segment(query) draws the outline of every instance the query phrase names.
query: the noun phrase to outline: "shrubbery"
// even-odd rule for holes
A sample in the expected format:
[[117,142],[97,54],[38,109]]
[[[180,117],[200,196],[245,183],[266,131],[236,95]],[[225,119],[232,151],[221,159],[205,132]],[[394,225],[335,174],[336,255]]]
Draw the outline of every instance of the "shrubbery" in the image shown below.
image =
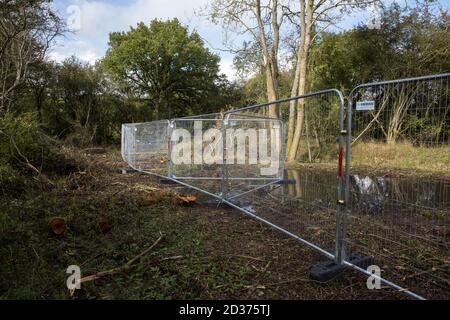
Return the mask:
[[24,176],[20,175],[20,173],[8,164],[0,163],[0,195],[7,195],[16,196],[21,194],[25,191],[26,187],[26,180]]
[[19,115],[9,113],[0,118],[0,192],[4,195],[16,195],[23,192],[35,179],[31,177],[62,172],[68,168],[69,163],[63,153],[57,141],[46,135],[41,129],[36,117],[33,113],[27,113]]

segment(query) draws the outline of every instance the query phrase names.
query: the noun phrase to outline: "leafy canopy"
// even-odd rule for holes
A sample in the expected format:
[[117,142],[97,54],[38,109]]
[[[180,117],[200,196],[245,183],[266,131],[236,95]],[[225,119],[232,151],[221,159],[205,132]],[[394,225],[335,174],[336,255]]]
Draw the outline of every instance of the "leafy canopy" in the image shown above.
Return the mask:
[[116,32],[110,34],[109,48],[103,61],[102,65],[114,81],[118,83],[123,93],[140,98],[147,98],[152,106],[156,117],[167,117],[190,113],[199,111],[211,91],[215,89],[219,68],[219,57],[213,54],[205,47],[200,37],[195,31],[191,33],[176,19],[166,21],[153,20],[148,27],[143,22],[126,32]]

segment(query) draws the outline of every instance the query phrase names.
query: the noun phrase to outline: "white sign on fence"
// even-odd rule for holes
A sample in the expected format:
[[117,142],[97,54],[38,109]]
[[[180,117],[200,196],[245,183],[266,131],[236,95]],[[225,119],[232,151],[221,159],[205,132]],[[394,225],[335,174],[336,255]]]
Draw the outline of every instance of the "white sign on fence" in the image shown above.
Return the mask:
[[360,101],[356,103],[356,110],[359,111],[370,111],[375,110],[375,101]]

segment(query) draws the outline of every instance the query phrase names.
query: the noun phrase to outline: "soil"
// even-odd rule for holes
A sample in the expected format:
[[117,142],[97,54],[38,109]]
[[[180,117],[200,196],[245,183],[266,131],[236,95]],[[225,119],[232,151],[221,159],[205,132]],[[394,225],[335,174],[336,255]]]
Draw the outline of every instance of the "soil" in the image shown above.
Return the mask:
[[[121,174],[126,165],[121,159],[119,151],[109,150],[91,152],[87,150],[77,156],[83,164],[79,170],[59,179],[53,188],[20,200],[2,200],[1,208],[9,219],[0,236],[0,299],[274,299],[408,299],[405,295],[388,288],[368,290],[365,277],[351,270],[327,283],[319,283],[310,279],[309,269],[314,264],[325,259],[318,253],[231,208],[197,203],[185,206],[175,195],[174,191],[186,194],[186,190],[158,183],[158,179],[139,173]],[[67,277],[66,269],[70,265],[80,265],[83,277],[122,266],[151,246],[162,233],[164,238],[159,245],[136,262],[130,269],[85,284],[71,296],[65,285]],[[56,216],[63,217],[67,223],[66,231],[59,236],[49,231],[48,220]]]

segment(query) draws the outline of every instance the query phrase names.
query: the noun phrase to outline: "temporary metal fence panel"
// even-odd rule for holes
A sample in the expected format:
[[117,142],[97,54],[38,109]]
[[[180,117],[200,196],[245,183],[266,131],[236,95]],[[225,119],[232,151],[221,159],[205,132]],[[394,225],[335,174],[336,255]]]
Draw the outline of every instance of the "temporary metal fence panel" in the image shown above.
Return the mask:
[[169,156],[170,160],[169,177],[174,179],[199,188],[219,196],[222,194],[223,186],[222,180],[223,172],[222,163],[223,159],[222,116],[221,114],[206,115],[170,120],[169,141]]
[[[255,190],[228,197],[229,201],[264,221],[277,226],[290,235],[327,256],[339,261],[340,255],[341,235],[336,233],[341,229],[336,227],[340,222],[340,207],[337,211],[338,201],[342,196],[342,174],[339,174],[339,157],[344,141],[341,135],[344,127],[344,104],[342,95],[336,90],[328,90],[307,95],[230,111],[225,113],[225,119],[250,119],[260,117],[274,117],[279,118],[286,128],[287,133],[281,144],[281,154],[285,155],[289,150],[288,140],[292,140],[292,134],[289,130],[296,121],[298,113],[303,117],[304,125],[299,137],[298,155],[294,166],[288,166],[284,173],[284,179],[282,183],[268,183]],[[322,170],[321,162],[333,163]],[[297,112],[291,113],[292,109]]]
[[236,197],[252,191],[282,181],[284,176],[284,154],[283,150],[284,132],[284,126],[282,120],[274,118],[256,117],[236,114],[225,114],[223,131],[225,136],[224,151],[224,172],[225,184],[224,198]]
[[[348,257],[354,252],[370,255],[381,268],[384,283],[403,290],[417,298],[422,297],[406,290],[448,298],[449,286],[448,253],[450,193],[450,122],[448,80],[450,74],[362,85],[354,89],[350,95],[346,124],[343,94],[334,89],[252,106],[219,114],[214,114],[140,124],[124,125],[122,129],[122,157],[136,170],[165,177],[182,185],[204,193],[245,213],[296,239],[337,262],[350,266],[366,274],[367,270],[352,264]],[[262,150],[267,157],[261,162],[246,148],[238,151],[232,134],[228,143],[227,130],[245,130],[258,144],[257,152],[260,157],[259,132],[265,132],[268,150]],[[285,169],[283,160],[295,146],[298,150],[295,165],[289,164]],[[230,161],[230,155],[241,156],[244,160],[240,163]],[[173,155],[178,153],[185,157],[185,162],[174,161]],[[199,134],[201,138],[197,150],[192,138]],[[223,162],[205,161],[205,151],[207,156]],[[273,166],[275,159],[279,159],[280,164]],[[343,155],[346,163],[343,173]]]
[[[140,124],[124,125],[122,129],[122,157],[135,169],[146,173],[164,176],[187,187],[203,192],[220,201],[224,202],[306,244],[330,258],[339,261],[342,243],[338,228],[341,218],[338,200],[342,198],[342,177],[338,159],[342,152],[344,117],[344,106],[342,94],[333,89],[230,111],[220,114],[213,114]],[[287,141],[292,139],[293,131],[286,132],[295,125],[296,121],[305,122],[304,129],[298,132],[298,158],[302,166],[285,170],[285,161]],[[335,163],[322,175],[315,169],[315,164],[326,161]],[[238,140],[244,138],[244,149],[240,149]],[[206,161],[205,156],[223,161]],[[200,137],[196,143],[195,136]]]
[[156,121],[147,123],[131,124],[126,124],[122,125],[122,157],[132,168],[136,170],[159,175],[164,176],[168,175],[168,165],[169,161],[168,156],[168,137],[169,123],[166,119],[165,121]]
[[373,257],[375,265],[380,266],[382,278],[425,297],[450,298],[450,99],[449,84],[450,74],[432,76],[366,84],[356,87],[349,96],[348,119],[349,134],[347,141],[346,204],[349,211],[346,229],[346,256],[356,251]]

